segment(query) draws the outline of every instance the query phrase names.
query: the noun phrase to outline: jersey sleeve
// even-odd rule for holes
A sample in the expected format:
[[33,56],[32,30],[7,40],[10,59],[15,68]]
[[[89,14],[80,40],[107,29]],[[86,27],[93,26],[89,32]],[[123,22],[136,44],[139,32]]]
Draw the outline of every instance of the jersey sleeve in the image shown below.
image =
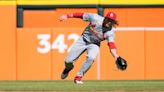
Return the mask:
[[88,13],[84,13],[83,18],[84,21],[92,21],[95,15],[95,14]]
[[115,37],[114,30],[110,30],[112,31],[107,31],[104,35],[104,36],[108,41],[108,45],[110,49],[116,49],[115,42]]
[[114,30],[110,30],[112,31],[107,31],[104,35],[105,39],[109,42],[114,42],[115,40],[115,35]]

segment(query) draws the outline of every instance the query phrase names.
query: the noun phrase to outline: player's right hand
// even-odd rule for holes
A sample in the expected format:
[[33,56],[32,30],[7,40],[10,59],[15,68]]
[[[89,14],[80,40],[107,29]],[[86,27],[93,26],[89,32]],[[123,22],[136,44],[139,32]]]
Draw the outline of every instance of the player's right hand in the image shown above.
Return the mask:
[[58,19],[61,21],[63,21],[67,19],[68,18],[67,15],[63,15]]

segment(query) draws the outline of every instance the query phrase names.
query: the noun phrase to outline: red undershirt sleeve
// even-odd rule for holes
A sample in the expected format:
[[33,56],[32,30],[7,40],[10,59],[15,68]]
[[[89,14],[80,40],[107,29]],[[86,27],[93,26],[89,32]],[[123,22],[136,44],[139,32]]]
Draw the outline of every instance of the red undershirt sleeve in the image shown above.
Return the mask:
[[70,18],[83,18],[84,13],[74,13],[70,14],[67,14],[67,17]]
[[108,42],[108,45],[110,49],[116,49],[115,43],[113,42]]

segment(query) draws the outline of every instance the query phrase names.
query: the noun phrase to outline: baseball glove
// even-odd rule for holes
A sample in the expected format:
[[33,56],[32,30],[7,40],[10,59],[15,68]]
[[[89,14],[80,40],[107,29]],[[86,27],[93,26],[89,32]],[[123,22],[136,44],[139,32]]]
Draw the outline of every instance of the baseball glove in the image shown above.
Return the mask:
[[121,57],[118,57],[116,61],[116,65],[118,69],[124,71],[122,70],[126,70],[127,66],[127,61]]

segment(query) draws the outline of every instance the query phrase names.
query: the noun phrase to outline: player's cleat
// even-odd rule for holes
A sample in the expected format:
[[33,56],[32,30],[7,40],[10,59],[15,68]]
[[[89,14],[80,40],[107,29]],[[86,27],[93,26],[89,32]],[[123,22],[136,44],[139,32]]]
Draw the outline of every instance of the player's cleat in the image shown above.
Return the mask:
[[71,70],[68,70],[65,68],[62,73],[61,75],[61,79],[65,79],[68,75]]
[[78,76],[77,75],[74,79],[74,83],[79,84],[83,84],[82,80],[81,82],[82,77]]
[[66,67],[63,71],[61,75],[61,79],[65,79],[68,75],[69,73],[74,67],[72,63],[66,63],[65,61],[65,65]]

